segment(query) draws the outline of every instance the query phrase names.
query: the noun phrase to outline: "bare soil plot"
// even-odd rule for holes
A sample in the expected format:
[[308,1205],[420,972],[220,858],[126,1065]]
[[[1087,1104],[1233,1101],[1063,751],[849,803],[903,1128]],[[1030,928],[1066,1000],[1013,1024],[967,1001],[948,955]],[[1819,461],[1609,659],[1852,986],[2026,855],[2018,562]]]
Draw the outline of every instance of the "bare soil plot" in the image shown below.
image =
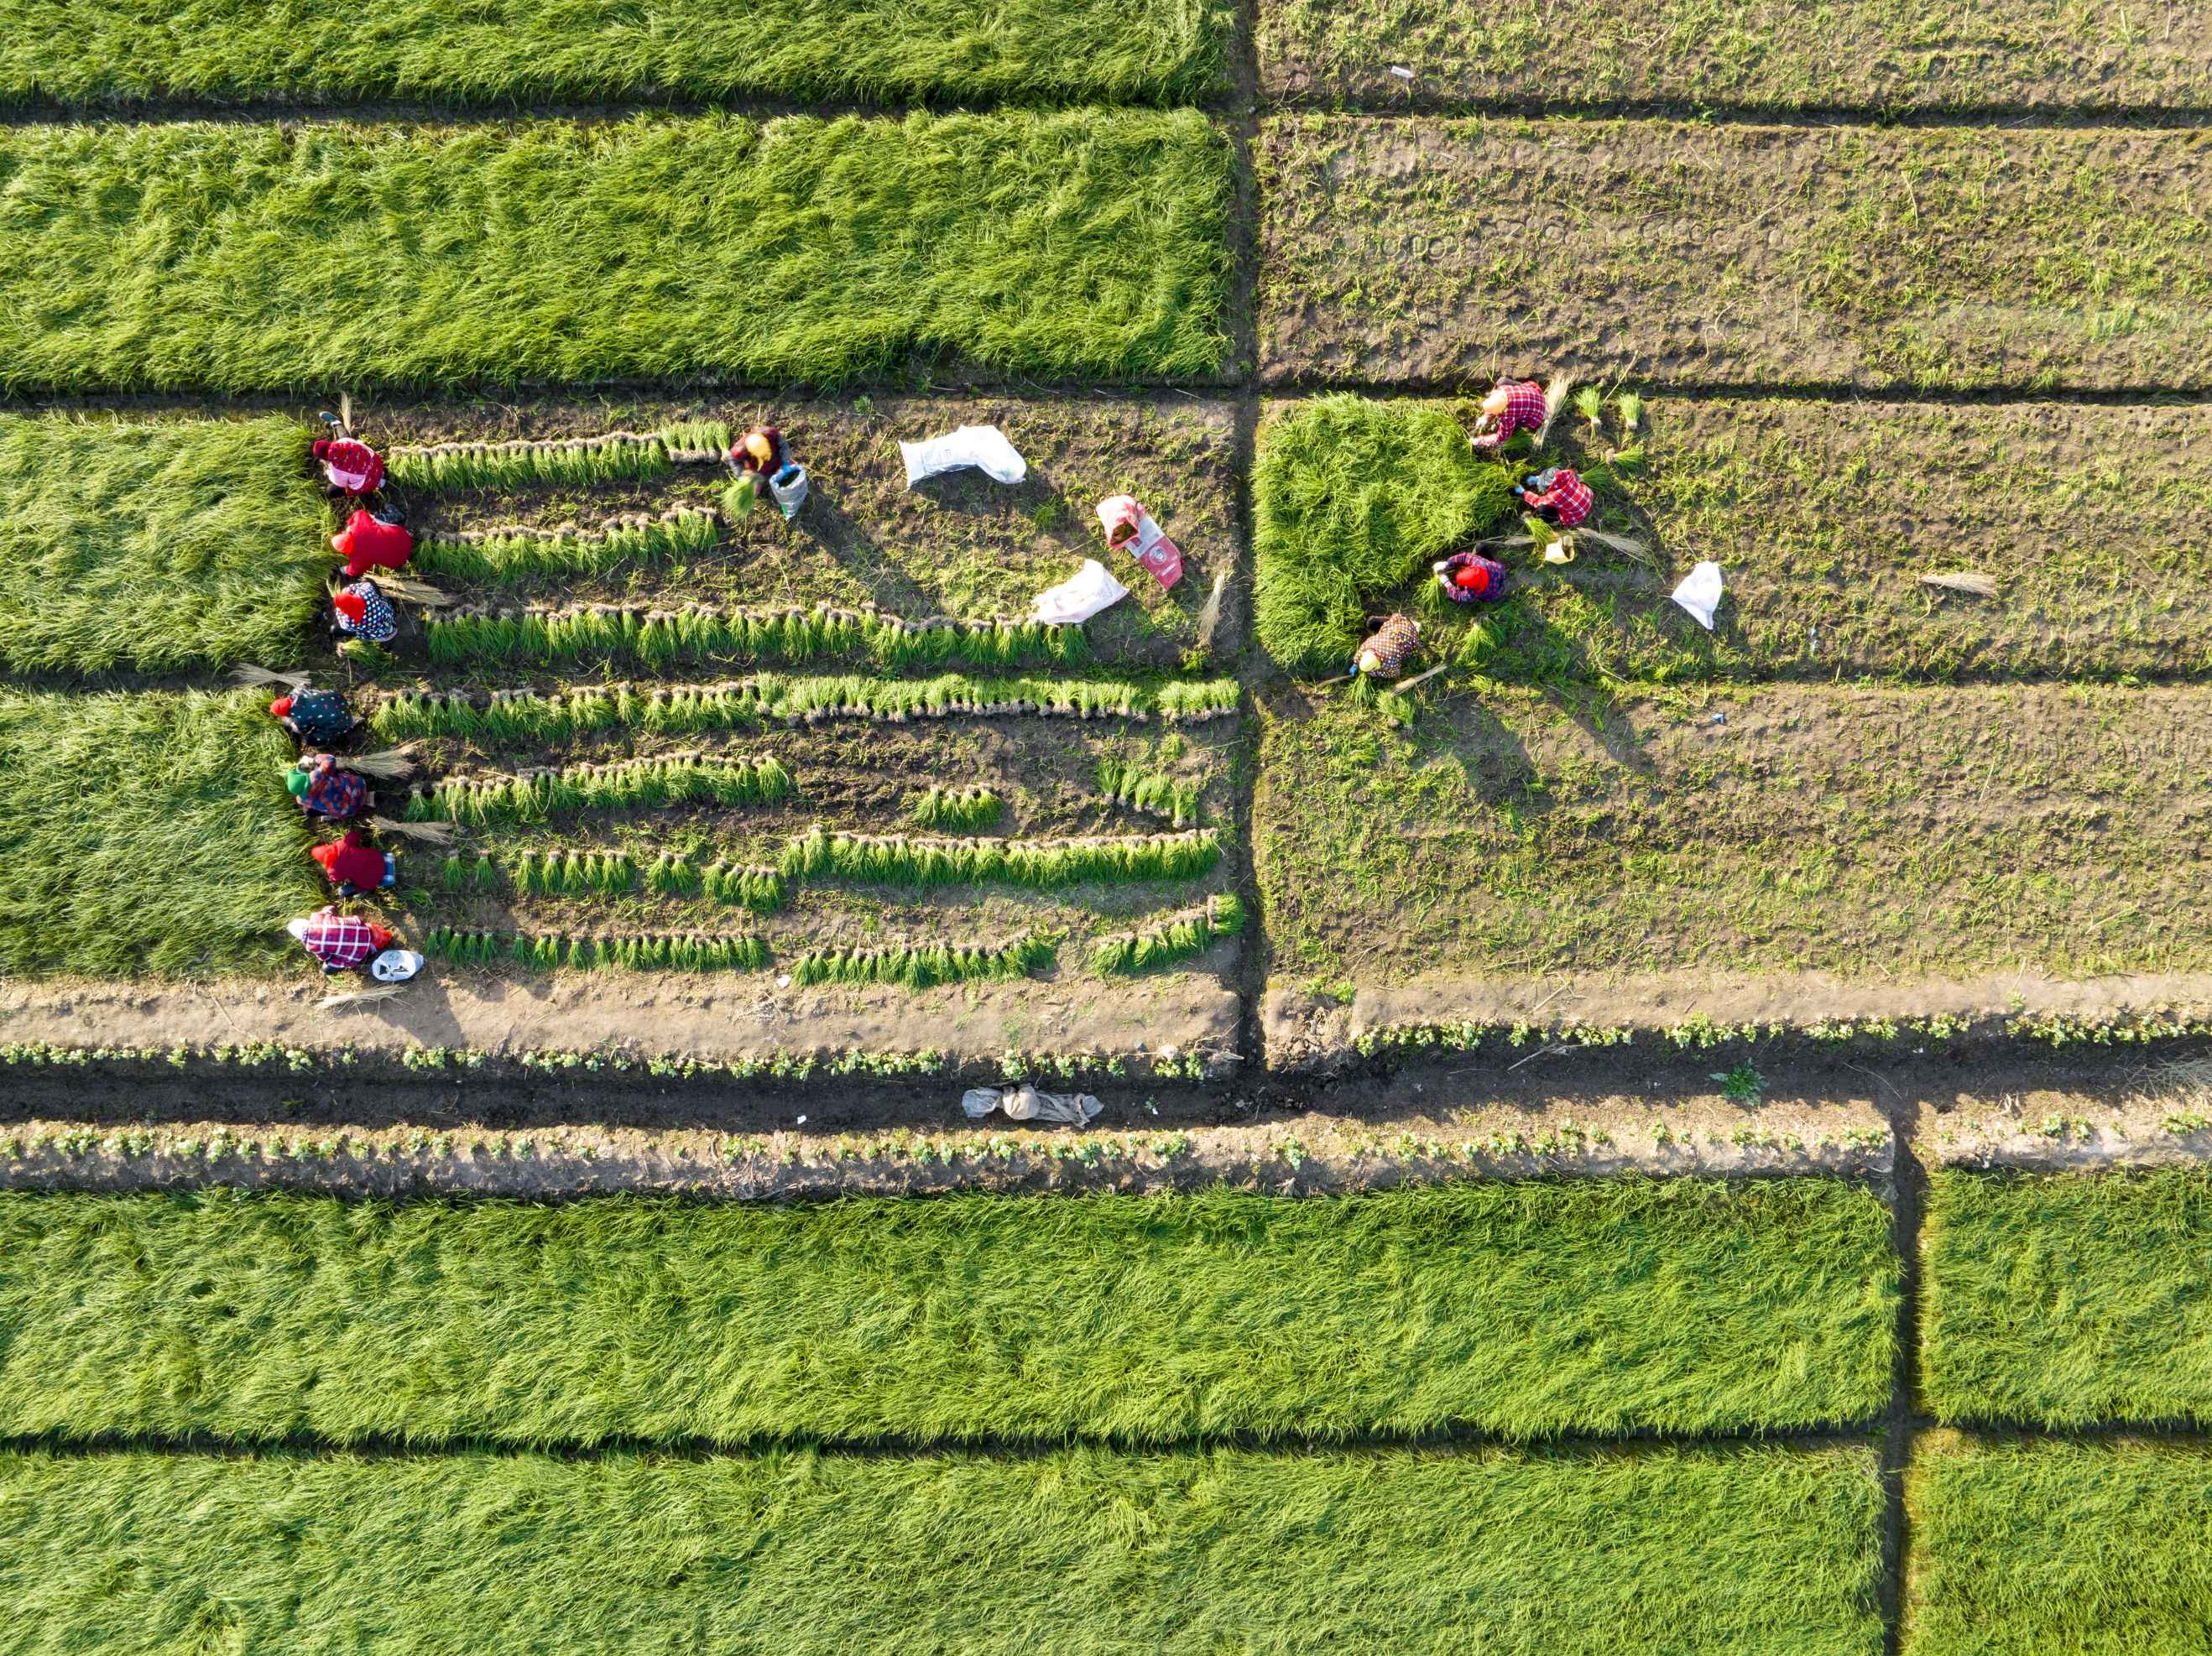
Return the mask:
[[1274,384],[1332,379],[1453,385],[1537,364],[1711,386],[1838,385],[1869,389],[2200,388],[2212,384],[2212,234],[2203,210],[2212,139],[2185,131],[1800,129],[1608,123],[1284,118],[1264,123],[1256,159],[1262,202],[1258,327],[1263,374]]
[[[2185,0],[2167,0],[2094,19],[2057,0],[1990,7],[1953,0],[1929,6],[1905,0],[1850,0],[1814,9],[1773,0],[1723,11],[1677,0],[1560,0],[1535,11],[1447,0],[1337,6],[1305,0],[1263,0],[1257,28],[1262,88],[1277,98],[1359,103],[1370,107],[1648,104],[1879,112],[2203,108],[2212,99],[2212,14]],[[1413,70],[1412,82],[1390,74],[1392,64]]]
[[[2211,707],[2198,691],[1791,689],[1607,704],[1501,689],[1438,701],[1404,735],[1337,700],[1316,712],[1287,695],[1267,710],[1255,818],[1255,847],[1274,979],[1339,992],[1421,976],[1527,980],[1548,974],[1831,974],[1847,980],[2203,972],[2212,962],[2212,937],[2194,900],[2212,762]],[[1601,1005],[1584,1004],[1591,1022],[1614,1022]]]

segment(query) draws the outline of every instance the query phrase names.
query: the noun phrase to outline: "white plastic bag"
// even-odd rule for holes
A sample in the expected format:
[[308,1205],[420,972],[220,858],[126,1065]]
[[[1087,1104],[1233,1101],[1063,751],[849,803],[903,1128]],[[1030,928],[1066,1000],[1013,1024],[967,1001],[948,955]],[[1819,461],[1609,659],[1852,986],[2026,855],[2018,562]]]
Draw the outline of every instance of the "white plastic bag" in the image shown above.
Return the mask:
[[1076,576],[1038,595],[1033,601],[1032,621],[1056,625],[1081,623],[1128,595],[1128,589],[1097,561],[1086,559]]
[[1018,485],[1027,476],[1026,462],[996,426],[963,426],[951,434],[914,443],[901,441],[899,446],[906,467],[908,487],[940,473],[969,466],[979,468],[997,482]]
[[810,491],[809,477],[802,466],[788,464],[769,480],[770,491],[787,522],[794,517],[805,504]]
[[1717,610],[1724,591],[1722,570],[1717,563],[1708,561],[1698,562],[1672,593],[1673,600],[1710,632],[1714,629]]

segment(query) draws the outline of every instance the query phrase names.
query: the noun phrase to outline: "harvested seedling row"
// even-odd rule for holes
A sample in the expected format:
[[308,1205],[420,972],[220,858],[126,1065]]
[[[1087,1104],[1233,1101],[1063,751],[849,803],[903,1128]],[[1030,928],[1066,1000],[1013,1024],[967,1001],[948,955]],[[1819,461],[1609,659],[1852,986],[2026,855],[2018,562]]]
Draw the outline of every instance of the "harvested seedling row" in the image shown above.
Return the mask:
[[793,676],[765,674],[715,685],[625,684],[562,691],[404,691],[391,695],[374,707],[370,721],[376,737],[387,743],[445,736],[475,740],[546,742],[619,729],[671,734],[756,727],[770,721],[811,725],[834,719],[860,719],[896,724],[930,719],[1030,715],[1193,724],[1235,714],[1242,693],[1236,680],[1172,681],[1149,687],[1123,681],[1085,679],[977,679],[953,673],[924,680],[884,680],[859,675]]
[[460,966],[482,967],[513,964],[543,969],[728,972],[756,972],[768,966],[771,953],[764,940],[747,936],[709,936],[690,933],[615,937],[465,931],[440,927],[428,932],[423,948],[430,955]]
[[1200,810],[1200,788],[1194,784],[1177,781],[1163,774],[1145,773],[1136,767],[1105,755],[1099,760],[1097,776],[1098,788],[1110,799],[1133,810],[1168,819],[1178,829],[1197,822]]
[[935,944],[902,945],[810,951],[791,967],[792,981],[799,986],[894,984],[917,990],[951,982],[1016,980],[1052,967],[1057,955],[1049,938],[1032,934],[994,949],[970,948]]
[[763,913],[781,909],[790,895],[789,885],[775,868],[730,863],[720,858],[696,866],[686,858],[665,854],[643,865],[626,852],[573,850],[522,853],[510,857],[452,855],[442,864],[441,883],[447,891],[489,893],[505,889],[526,895],[580,897],[625,895],[641,892],[675,897],[703,898]]
[[985,787],[952,790],[933,786],[914,798],[908,807],[909,820],[924,828],[953,830],[973,829],[994,825],[1003,815],[1004,803],[995,792]]
[[550,816],[587,810],[636,810],[702,799],[726,805],[772,803],[787,797],[793,788],[791,776],[772,755],[749,761],[688,753],[617,763],[540,769],[488,779],[447,779],[410,794],[404,813],[407,821],[447,820],[477,826],[545,821]]
[[447,490],[504,489],[535,485],[586,487],[612,482],[647,481],[665,476],[680,465],[712,465],[721,462],[731,443],[730,428],[720,422],[687,422],[650,434],[621,431],[564,440],[448,443],[395,448],[386,457],[392,481],[404,487]]
[[430,658],[442,664],[488,660],[548,663],[586,658],[623,656],[655,666],[681,660],[778,659],[791,661],[866,655],[888,668],[961,661],[972,667],[1006,667],[1033,659],[1065,664],[1085,658],[1088,640],[1082,628],[1011,620],[961,621],[939,616],[917,621],[824,603],[815,607],[750,610],[694,604],[675,609],[595,604],[576,608],[459,609],[427,619],[423,628]]
[[1205,907],[1173,918],[1144,931],[1103,940],[1094,947],[1091,961],[1094,969],[1103,975],[1128,975],[1187,960],[1204,952],[1222,938],[1240,933],[1245,919],[1241,902],[1231,893],[1210,896]]
[[628,561],[712,553],[720,543],[723,526],[719,513],[710,508],[675,507],[658,515],[632,513],[610,519],[597,528],[587,530],[571,521],[550,527],[510,525],[425,538],[416,543],[411,564],[420,573],[489,583],[520,583],[540,578],[574,579],[601,574]]

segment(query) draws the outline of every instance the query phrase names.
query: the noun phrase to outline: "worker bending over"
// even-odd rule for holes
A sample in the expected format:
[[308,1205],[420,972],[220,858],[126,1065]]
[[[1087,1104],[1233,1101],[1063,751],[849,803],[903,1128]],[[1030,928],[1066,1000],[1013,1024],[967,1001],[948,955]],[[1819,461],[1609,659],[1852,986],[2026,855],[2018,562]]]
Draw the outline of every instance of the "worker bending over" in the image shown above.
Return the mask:
[[1533,379],[1514,382],[1502,382],[1486,397],[1480,406],[1484,423],[1495,422],[1495,429],[1474,437],[1471,443],[1477,451],[1495,451],[1516,433],[1526,430],[1533,435],[1542,429],[1547,419],[1547,405],[1543,386]]
[[1511,490],[1527,509],[1533,511],[1546,522],[1556,527],[1572,528],[1585,521],[1594,505],[1593,494],[1571,469],[1556,468],[1529,476]]
[[349,828],[338,841],[311,847],[310,857],[321,866],[341,899],[352,898],[367,892],[397,885],[396,856],[371,846],[358,827]]

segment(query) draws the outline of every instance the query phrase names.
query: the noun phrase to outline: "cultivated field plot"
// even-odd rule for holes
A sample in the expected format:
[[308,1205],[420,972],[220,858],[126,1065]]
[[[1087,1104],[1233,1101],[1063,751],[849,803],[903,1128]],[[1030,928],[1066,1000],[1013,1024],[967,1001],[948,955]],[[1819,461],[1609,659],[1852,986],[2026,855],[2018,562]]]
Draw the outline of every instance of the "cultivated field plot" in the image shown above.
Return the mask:
[[313,1197],[0,1195],[0,1309],[14,1332],[0,1357],[0,1423],[15,1436],[501,1442],[539,1447],[623,1441],[1093,1440],[1164,1445],[1222,1436],[1328,1440],[1470,1428],[1505,1436],[1802,1428],[1870,1420],[1889,1394],[1899,1271],[1884,1204],[1856,1184],[1802,1180],[1476,1185],[1340,1198],[978,1196],[775,1209],[616,1199],[552,1207],[496,1203],[354,1207]]
[[183,976],[289,965],[283,922],[315,907],[320,883],[281,778],[292,760],[292,744],[252,695],[167,694],[69,695],[0,691],[0,973],[98,977]]
[[[1311,484],[1332,512],[1363,488],[1386,502],[1405,539],[1412,580],[1355,593],[1328,652],[1282,664],[1313,674],[1341,670],[1368,612],[1417,608],[1439,641],[1460,622],[1478,621],[1490,635],[1481,668],[1505,681],[1833,680],[1840,676],[2162,679],[2212,672],[2212,599],[2206,597],[2201,527],[2212,515],[2212,414],[2199,407],[1941,406],[1884,403],[1669,398],[1644,402],[1632,433],[1608,402],[1597,428],[1571,411],[1557,423],[1541,460],[1484,469],[1443,440],[1433,452],[1346,458],[1345,440],[1305,441],[1310,403],[1274,403],[1262,418],[1255,482],[1260,591],[1269,593],[1273,563],[1312,554],[1314,525],[1294,517],[1278,531],[1276,498]],[[1571,465],[1601,488],[1595,525],[1643,542],[1648,560],[1588,548],[1565,567],[1508,553],[1514,586],[1505,604],[1449,616],[1425,599],[1431,557],[1468,541],[1472,517],[1451,498],[1451,480],[1493,470],[1514,480],[1532,464]],[[1707,634],[1670,600],[1674,585],[1695,562],[1720,562],[1730,591],[1716,633]],[[1393,402],[1380,419],[1409,431],[1472,418],[1464,403]],[[1938,591],[1919,578],[1966,570],[1996,584],[1993,599]],[[1419,545],[1425,504],[1442,493],[1454,507]],[[1519,535],[1499,482],[1491,532]],[[1626,446],[1644,464],[1616,475],[1606,459]],[[1351,519],[1371,533],[1379,518],[1354,508]]]
[[1384,1453],[1286,1457],[1232,1451],[1127,1458],[1082,1450],[1010,1459],[777,1454],[747,1459],[557,1459],[465,1453],[427,1459],[17,1454],[0,1459],[0,1577],[25,1653],[167,1652],[208,1639],[302,1652],[631,1647],[658,1635],[718,1652],[799,1656],[891,1647],[1003,1656],[1081,1656],[1139,1648],[1176,1655],[1480,1648],[1507,1656],[1722,1650],[1766,1656],[1876,1656],[1883,1640],[1874,1603],[1883,1496],[1870,1451],[1647,1450],[1616,1457]]
[[2198,132],[1758,128],[1662,124],[1284,118],[1264,122],[1256,158],[1262,203],[1258,327],[1262,371],[1268,382],[1461,380],[1545,364],[1698,386],[1836,385],[1864,389],[2196,389],[2212,384],[2212,232],[2202,210],[2209,139]]
[[1267,708],[1253,834],[1273,969],[1279,978],[1375,986],[1418,975],[1495,977],[1553,973],[1661,973],[1715,966],[1744,972],[1962,977],[2001,968],[2068,976],[2205,970],[2212,939],[2195,901],[2193,861],[2212,803],[2212,706],[2202,694],[2023,687],[1966,690],[1774,688],[1705,699],[1601,699],[1495,686],[1401,733],[1339,700],[1316,707],[1286,691]]
[[0,416],[0,663],[15,673],[96,674],[123,667],[149,672],[227,664],[248,658],[279,668],[302,656],[331,558],[324,552],[325,513],[306,476],[307,438],[303,428],[285,418],[137,423],[58,416]]
[[1927,1407],[1942,1420],[2018,1422],[2048,1427],[2212,1419],[2212,1176],[2191,1168],[2087,1174],[2017,1174],[1941,1170],[1931,1180],[1923,1244],[1925,1307],[1922,1313],[1922,1386]]
[[[1930,7],[1893,0],[1847,0],[1815,9],[1771,0],[1717,15],[1673,0],[1565,0],[1534,15],[1473,4],[1331,6],[1311,0],[1261,0],[1257,44],[1263,91],[1277,98],[1427,107],[1492,102],[1513,105],[1723,105],[1756,109],[1863,112],[2203,109],[2212,100],[2212,21],[2200,8],[2167,0],[2114,17],[2100,27],[2060,0],[2031,0],[1996,9],[1954,0]],[[1415,70],[1412,82],[1389,74],[1392,63]]]
[[1980,1440],[1936,1434],[1921,1439],[1905,1477],[1911,1539],[1902,1647],[1908,1656],[2042,1656],[2061,1650],[2085,1656],[2179,1656],[2207,1648],[2206,1605],[2212,1598],[2212,1451],[2201,1442],[2116,1439],[2090,1441]]
[[860,3],[740,6],[729,0],[666,0],[647,9],[605,0],[459,10],[414,0],[365,15],[331,0],[313,0],[278,14],[231,0],[181,16],[174,9],[138,2],[85,9],[42,0],[0,0],[0,99],[113,107],[149,100],[337,103],[394,96],[451,105],[666,99],[710,101],[750,96],[792,100],[1192,102],[1227,89],[1231,8],[1224,3],[995,7],[968,0],[930,0],[889,13]]
[[726,116],[437,126],[355,124],[12,127],[0,136],[0,390],[277,390],[316,383],[429,386],[690,376],[822,382],[945,356],[985,372],[1158,378],[1209,375],[1224,358],[1229,146],[1203,115],[1176,111],[753,121]]

